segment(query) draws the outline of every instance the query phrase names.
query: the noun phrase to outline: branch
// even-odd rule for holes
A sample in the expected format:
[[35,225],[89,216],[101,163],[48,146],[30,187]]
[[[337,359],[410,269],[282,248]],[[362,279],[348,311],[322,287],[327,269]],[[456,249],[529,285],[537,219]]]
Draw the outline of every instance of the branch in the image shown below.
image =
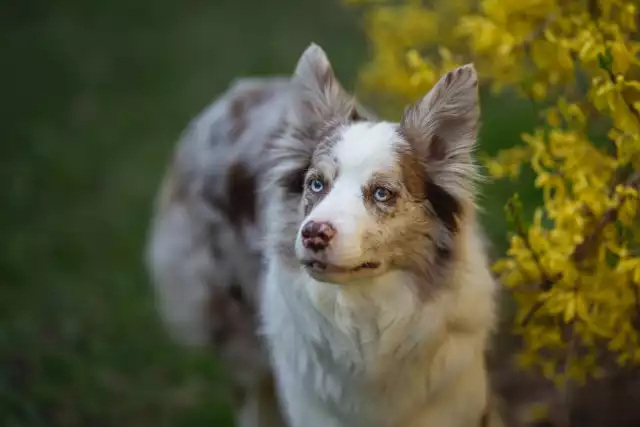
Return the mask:
[[601,11],[599,6],[598,4],[598,0],[589,0],[588,3],[588,11],[593,21],[597,22],[601,15]]
[[[633,104],[628,102],[621,93],[620,96],[622,100],[626,106],[633,115],[638,123],[639,125],[640,123],[640,112]],[[618,76],[615,74],[611,68],[607,68],[605,69],[610,80],[613,84],[616,84]]]
[[540,25],[539,25],[530,33],[523,39],[523,46],[527,51],[529,48],[531,43],[536,40],[543,35],[547,28],[553,23],[557,16],[557,13],[553,12],[548,15]]
[[532,247],[526,232],[523,228],[521,220],[515,211],[515,207],[511,207],[516,233],[522,240],[525,246],[530,253],[533,259],[539,270],[542,281],[541,287],[545,290],[549,290],[553,281],[549,277],[549,275],[545,272],[538,254]]
[[[607,225],[616,221],[619,209],[620,209],[624,200],[623,198],[618,205],[606,211],[598,222],[594,229],[574,250],[571,255],[571,259],[575,262],[579,262],[584,260],[590,248],[594,243]],[[622,183],[625,186],[630,186],[636,188],[640,185],[640,172],[635,172]],[[611,193],[612,195],[617,184],[613,186]]]
[[581,243],[576,246],[571,255],[571,259],[576,263],[579,263],[585,260],[589,252],[606,226],[616,220],[620,206],[620,205],[606,211],[597,224],[595,228]]
[[570,377],[567,373],[569,370],[571,362],[575,355],[578,342],[578,336],[575,330],[575,321],[572,321],[569,327],[570,336],[567,349],[563,372],[565,376],[563,385],[561,388],[561,395],[563,411],[559,414],[560,416],[559,422],[562,427],[570,427],[572,423],[571,416],[571,409],[574,396],[574,385]]
[[538,311],[544,306],[544,302],[539,300],[531,307],[531,308],[521,323],[521,326],[524,327],[528,325]]
[[[573,262],[578,264],[585,260],[605,228],[609,224],[617,221],[618,212],[625,200],[621,200],[619,204],[605,212],[596,225],[593,231],[587,235],[583,241],[575,247],[570,257]],[[531,308],[521,323],[521,326],[526,326],[532,320],[534,316],[544,305],[544,301],[537,301]],[[632,186],[637,188],[640,184],[640,172],[634,172],[623,184],[627,186]],[[540,285],[540,288],[545,291],[550,290],[554,283],[561,279],[563,275],[559,275],[554,281],[543,277],[543,281]],[[530,247],[527,241],[527,248],[531,248]]]

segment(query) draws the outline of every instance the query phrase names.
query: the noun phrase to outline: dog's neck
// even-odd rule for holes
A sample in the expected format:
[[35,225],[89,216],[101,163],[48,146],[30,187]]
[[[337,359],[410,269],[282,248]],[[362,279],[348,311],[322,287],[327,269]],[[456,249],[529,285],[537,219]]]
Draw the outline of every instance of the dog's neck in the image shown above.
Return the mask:
[[[346,359],[350,364],[355,363],[365,370],[386,370],[408,355],[438,336],[444,321],[442,306],[422,301],[415,289],[414,278],[410,273],[399,270],[392,270],[374,278],[347,284],[334,284],[317,281],[301,269],[289,269],[290,277],[283,289],[283,297],[289,301],[288,305],[296,321],[295,327],[313,341],[317,341],[333,353],[332,357],[337,360]],[[317,335],[308,333],[317,330]]]
[[[336,284],[317,281],[298,264],[275,257],[273,266],[285,275],[279,279],[283,296],[301,334],[306,335],[313,341],[318,340],[319,344],[332,346],[334,351],[343,351],[350,354],[349,360],[359,356],[368,365],[383,369],[379,365],[393,364],[404,358],[427,353],[439,343],[446,328],[459,320],[449,318],[456,310],[457,286],[470,280],[485,280],[484,273],[477,277],[469,277],[485,272],[484,258],[470,255],[480,253],[484,250],[471,215],[461,226],[458,236],[459,244],[455,260],[456,265],[451,267],[451,276],[443,277],[444,283],[424,283],[424,277],[416,277],[415,272],[393,269],[376,277],[347,284]],[[308,331],[316,331],[315,336]]]
[[399,270],[391,270],[378,276],[343,284],[329,283],[316,280],[304,271],[298,273],[300,282],[303,286],[312,304],[323,314],[329,314],[338,311],[353,309],[357,308],[362,316],[379,316],[387,307],[400,304],[413,308],[417,305],[417,301],[409,290],[413,285],[413,279],[410,274]]

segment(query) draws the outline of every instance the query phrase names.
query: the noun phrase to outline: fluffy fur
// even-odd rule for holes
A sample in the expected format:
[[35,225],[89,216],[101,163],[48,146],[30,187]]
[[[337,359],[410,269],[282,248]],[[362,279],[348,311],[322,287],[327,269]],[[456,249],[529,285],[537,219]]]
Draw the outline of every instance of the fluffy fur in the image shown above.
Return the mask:
[[[212,343],[231,369],[243,399],[238,404],[238,418],[247,426],[281,425],[273,392],[265,393],[275,376],[280,403],[290,427],[474,427],[501,423],[491,407],[484,355],[495,317],[495,284],[490,274],[475,215],[473,155],[479,118],[476,71],[469,65],[450,72],[421,101],[407,109],[400,123],[378,121],[342,89],[323,50],[314,44],[304,52],[291,79],[241,80],[194,121],[182,138],[159,197],[149,245],[148,260],[165,320],[176,336],[191,344]],[[275,422],[255,409],[267,407]]]
[[[490,274],[475,215],[473,183],[476,177],[472,154],[476,140],[479,116],[477,76],[471,64],[450,72],[417,104],[408,108],[400,124],[353,118],[351,98],[339,87],[325,53],[314,45],[303,54],[294,76],[297,97],[292,101],[289,131],[271,144],[264,197],[265,202],[266,270],[262,311],[279,388],[292,427],[419,427],[428,426],[471,427],[494,421],[487,419],[489,391],[484,359],[485,347],[495,319],[494,295],[496,286]],[[304,231],[310,221],[332,231],[305,238]]]
[[160,313],[171,334],[178,342],[192,346],[211,346],[232,376],[237,425],[241,427],[285,427],[275,392],[266,349],[257,333],[257,289],[261,268],[262,253],[257,215],[260,209],[255,195],[260,172],[259,161],[263,153],[266,136],[275,131],[289,96],[289,79],[275,77],[262,79],[243,79],[236,82],[221,96],[192,121],[180,139],[158,194],[147,249],[147,264],[156,292]]

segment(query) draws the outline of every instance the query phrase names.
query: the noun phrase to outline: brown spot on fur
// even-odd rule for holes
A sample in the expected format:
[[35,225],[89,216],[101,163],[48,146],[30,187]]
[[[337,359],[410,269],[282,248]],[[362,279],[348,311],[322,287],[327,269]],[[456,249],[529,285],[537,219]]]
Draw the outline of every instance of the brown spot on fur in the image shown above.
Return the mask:
[[239,303],[243,303],[245,302],[244,293],[242,289],[242,287],[235,283],[233,283],[229,288],[229,294],[232,299],[236,302]]
[[450,85],[452,80],[453,74],[454,73],[450,72],[445,75],[445,85],[448,86]]
[[216,285],[212,285],[208,307],[208,311],[211,317],[211,341],[213,345],[222,347],[236,334],[242,333],[243,326],[246,327],[246,322],[253,322],[256,310],[253,303],[244,297],[244,293],[239,283],[232,281],[228,287]]
[[218,224],[214,223],[211,223],[207,225],[206,237],[205,241],[207,242],[211,256],[211,257],[215,259],[219,259],[223,258],[224,254],[224,248],[220,244],[216,235],[220,232]]
[[427,174],[425,161],[420,158],[418,152],[412,148],[406,149],[399,150],[400,162],[404,181],[407,188],[412,197],[417,201],[426,200],[429,202],[434,213],[450,232],[458,232],[458,218],[462,212],[462,207],[458,200],[441,187],[433,182]]
[[488,407],[487,409],[485,409],[482,415],[480,420],[479,427],[489,427],[490,425],[490,415]]
[[242,221],[255,222],[256,212],[256,178],[242,163],[235,163],[230,167],[227,179],[227,187],[228,211],[226,212],[229,220],[235,227],[239,227]]
[[[417,270],[417,275],[422,278],[419,282],[428,285],[426,289],[421,284],[419,288],[425,295],[433,290],[430,286],[434,284],[443,282],[442,278],[436,278],[446,272],[446,267],[454,257],[455,249],[455,234],[458,230],[458,222],[462,210],[462,206],[457,199],[435,183],[428,174],[428,160],[421,156],[411,145],[398,148],[399,161],[403,182],[411,202],[422,207],[426,221],[422,226],[414,228],[412,232],[414,236],[422,235],[421,239],[416,237],[412,252],[417,258],[413,265]],[[431,266],[425,270],[426,265]]]
[[426,196],[430,203],[436,215],[451,232],[457,232],[459,227],[458,218],[461,213],[461,205],[454,197],[441,187],[437,185],[429,180],[426,181]]
[[418,201],[423,200],[426,196],[425,192],[426,172],[425,165],[414,150],[409,148],[399,150],[400,166],[404,183],[409,193],[414,200]]
[[286,425],[279,410],[280,406],[273,376],[270,372],[258,379],[257,383],[253,383],[249,386],[240,386],[236,385],[233,389],[232,402],[238,412],[246,409],[249,405],[258,415],[258,424],[266,426],[282,426]]
[[281,182],[283,186],[289,194],[300,194],[304,191],[305,177],[307,171],[309,167],[310,163],[298,169],[292,171],[288,174],[283,176]]
[[253,89],[245,92],[239,95],[231,102],[230,108],[230,117],[232,121],[232,125],[229,134],[229,140],[233,142],[237,140],[244,132],[248,125],[248,121],[247,116],[252,109],[260,105],[270,98],[271,92],[264,90]]
[[443,160],[446,155],[446,144],[444,140],[438,135],[434,135],[431,139],[429,146],[429,160]]
[[358,109],[354,102],[350,115],[348,116],[348,120],[351,122],[358,122],[367,121],[367,118],[358,111]]
[[237,385],[233,387],[232,392],[232,397],[233,405],[238,408],[242,408],[245,404],[247,397],[247,393],[245,388]]
[[219,210],[233,227],[237,229],[245,222],[253,223],[256,220],[257,190],[256,176],[242,163],[234,163],[229,168],[226,178],[226,186],[223,192],[216,191],[216,186],[211,177],[204,187],[202,197],[213,207]]
[[215,286],[210,294],[209,307],[209,311],[213,317],[214,315],[216,320],[212,322],[211,335],[211,341],[214,346],[223,346],[228,340],[232,332],[230,325],[228,323],[228,318],[227,313],[231,308],[229,304],[230,300],[229,297],[223,288]]

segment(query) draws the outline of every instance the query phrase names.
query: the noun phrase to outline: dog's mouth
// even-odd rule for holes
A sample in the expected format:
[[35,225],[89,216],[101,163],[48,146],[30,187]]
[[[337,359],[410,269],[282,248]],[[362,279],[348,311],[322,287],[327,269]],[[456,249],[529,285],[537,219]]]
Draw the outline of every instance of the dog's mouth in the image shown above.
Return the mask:
[[327,263],[322,261],[314,260],[307,260],[302,262],[304,266],[314,271],[324,273],[352,273],[364,271],[369,271],[377,269],[380,267],[380,263],[371,261],[360,264],[354,267],[345,267]]

